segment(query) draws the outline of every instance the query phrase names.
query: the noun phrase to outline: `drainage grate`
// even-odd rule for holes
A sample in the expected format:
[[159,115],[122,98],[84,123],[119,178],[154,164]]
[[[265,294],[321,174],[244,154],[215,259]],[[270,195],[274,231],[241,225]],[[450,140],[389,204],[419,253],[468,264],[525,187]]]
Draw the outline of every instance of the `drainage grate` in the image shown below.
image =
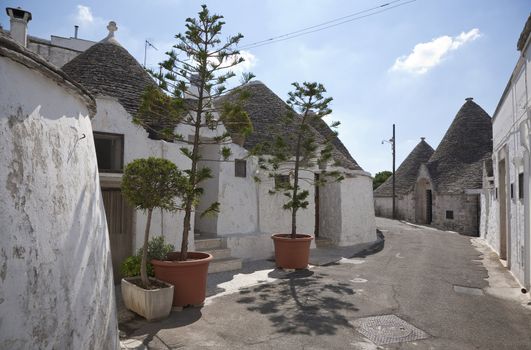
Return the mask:
[[480,296],[484,295],[482,289],[478,288],[468,287],[456,285],[454,285],[453,288],[456,293],[467,294],[469,295]]
[[382,345],[394,343],[407,342],[427,338],[429,335],[421,330],[408,323],[395,315],[382,315],[358,319],[352,322],[357,331],[373,342],[377,345]]

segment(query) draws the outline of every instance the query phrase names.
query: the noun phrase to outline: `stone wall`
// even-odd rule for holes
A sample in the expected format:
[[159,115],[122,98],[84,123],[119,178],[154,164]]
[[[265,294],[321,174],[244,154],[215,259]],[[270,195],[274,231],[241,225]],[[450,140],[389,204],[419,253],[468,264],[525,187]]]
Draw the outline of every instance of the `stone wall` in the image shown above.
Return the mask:
[[[479,194],[441,194],[435,193],[433,196],[433,210],[432,225],[439,228],[452,231],[471,236],[477,236],[479,228],[479,207],[480,201]],[[447,217],[447,211],[453,212],[453,219]]]

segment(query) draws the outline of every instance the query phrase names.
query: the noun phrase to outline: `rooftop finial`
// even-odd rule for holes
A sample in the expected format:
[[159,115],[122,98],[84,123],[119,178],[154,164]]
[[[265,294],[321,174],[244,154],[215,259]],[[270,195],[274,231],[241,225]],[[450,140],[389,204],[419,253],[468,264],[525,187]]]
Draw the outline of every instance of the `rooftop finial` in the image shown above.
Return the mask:
[[108,38],[113,37],[114,37],[114,32],[118,30],[118,28],[115,21],[110,21],[106,28],[109,30],[108,37]]
[[464,99],[467,101],[472,101],[473,99],[473,97],[468,97]]
[[421,137],[421,141],[425,141],[425,137]]

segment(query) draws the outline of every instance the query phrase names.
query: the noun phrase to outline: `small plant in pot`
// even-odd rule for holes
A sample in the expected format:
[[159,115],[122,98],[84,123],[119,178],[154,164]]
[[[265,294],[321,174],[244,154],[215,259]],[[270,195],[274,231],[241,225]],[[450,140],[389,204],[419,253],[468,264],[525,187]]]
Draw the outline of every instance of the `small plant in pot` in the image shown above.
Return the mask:
[[[176,199],[182,195],[186,181],[186,178],[171,161],[164,159],[151,157],[146,159],[137,159],[128,164],[124,171],[121,188],[124,196],[128,202],[138,210],[147,211],[147,218],[143,246],[140,251],[140,277],[123,278],[121,284],[123,300],[127,308],[139,314],[149,320],[159,319],[167,316],[171,310],[174,286],[168,283],[148,277],[148,246],[153,209],[158,208],[169,211],[178,210]],[[124,266],[134,267],[135,258],[130,258]],[[156,240],[152,246],[157,245]]]
[[[293,269],[303,269],[308,266],[310,245],[313,238],[310,234],[299,233],[297,229],[297,214],[300,209],[307,209],[309,203],[308,198],[310,193],[308,189],[300,185],[304,184],[321,186],[332,181],[342,181],[343,175],[338,171],[326,171],[327,165],[332,158],[332,138],[338,134],[334,132],[326,138],[318,133],[312,126],[325,122],[321,119],[330,114],[331,110],[328,106],[332,99],[323,95],[326,91],[323,84],[305,82],[301,84],[293,83],[294,90],[290,92],[287,102],[289,109],[283,120],[284,136],[278,136],[271,142],[266,142],[255,148],[254,153],[258,155],[260,168],[267,171],[270,178],[274,180],[274,187],[268,192],[273,195],[281,192],[287,199],[283,206],[284,210],[289,210],[291,215],[291,232],[272,235],[275,249],[275,259],[278,267]],[[336,128],[340,122],[335,122],[329,127]],[[318,171],[319,177],[315,180],[314,171]]]
[[[181,250],[168,255],[165,261],[153,262],[156,278],[172,283],[175,287],[173,306],[202,305],[206,294],[206,281],[209,261],[213,258],[209,253],[188,251],[188,244],[194,216],[216,215],[219,211],[219,202],[207,203],[200,212],[196,212],[203,193],[202,182],[213,177],[211,168],[201,164],[203,150],[208,147],[219,149],[217,162],[227,160],[231,154],[230,144],[233,140],[230,135],[246,136],[252,129],[252,125],[246,112],[236,103],[228,103],[218,106],[215,102],[218,98],[236,88],[228,89],[224,86],[229,79],[236,75],[230,69],[244,61],[236,47],[242,36],[241,34],[222,40],[220,34],[224,24],[222,16],[211,14],[204,4],[197,18],[186,18],[186,33],[176,35],[177,43],[167,54],[167,59],[160,64],[160,71],[151,73],[158,83],[158,90],[145,91],[139,111],[134,120],[136,124],[149,129],[155,119],[158,125],[178,125],[180,128],[170,127],[159,130],[161,138],[182,144],[181,153],[190,160],[190,168],[185,170],[187,177],[187,184],[183,195],[182,208],[184,213]],[[242,84],[251,79],[252,74],[245,74],[242,80]],[[161,113],[159,106],[168,109],[172,113]]]

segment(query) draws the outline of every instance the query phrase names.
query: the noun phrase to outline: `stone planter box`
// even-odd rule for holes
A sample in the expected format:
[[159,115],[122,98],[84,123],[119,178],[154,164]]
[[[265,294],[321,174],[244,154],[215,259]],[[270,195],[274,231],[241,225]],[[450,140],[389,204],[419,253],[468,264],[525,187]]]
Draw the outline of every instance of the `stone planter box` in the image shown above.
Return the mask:
[[168,283],[151,278],[149,279],[166,285],[168,287],[149,290],[143,289],[128,280],[134,279],[132,278],[123,278],[121,281],[121,288],[123,300],[126,308],[140,315],[148,320],[148,321],[160,319],[167,317],[171,311],[174,291],[174,286]]

